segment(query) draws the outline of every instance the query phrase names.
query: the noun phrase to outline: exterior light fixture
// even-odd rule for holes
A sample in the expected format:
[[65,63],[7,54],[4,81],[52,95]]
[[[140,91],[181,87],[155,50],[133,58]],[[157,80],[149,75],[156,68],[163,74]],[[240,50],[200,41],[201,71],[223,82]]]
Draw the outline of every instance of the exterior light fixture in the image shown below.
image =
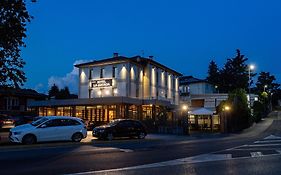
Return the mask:
[[100,97],[102,95],[102,91],[101,90],[97,92]]
[[225,111],[230,111],[231,110],[230,106],[226,106],[224,107]]
[[189,108],[188,107],[187,105],[183,105],[182,108],[183,111],[185,111]]
[[115,88],[113,91],[114,94],[117,94],[118,92],[117,88],[116,90]]
[[106,89],[105,94],[108,95],[110,94],[108,89],[107,91]]

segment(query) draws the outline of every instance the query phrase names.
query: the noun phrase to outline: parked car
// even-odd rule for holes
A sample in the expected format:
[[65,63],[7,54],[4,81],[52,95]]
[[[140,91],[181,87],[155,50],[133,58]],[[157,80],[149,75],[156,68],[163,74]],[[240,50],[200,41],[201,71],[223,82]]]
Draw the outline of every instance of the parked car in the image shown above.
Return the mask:
[[4,115],[0,115],[0,129],[13,128],[15,125],[15,120],[10,116]]
[[82,139],[87,137],[87,132],[86,127],[82,120],[78,118],[73,117],[55,116],[50,116],[46,117],[43,117],[31,123],[22,125],[16,127],[11,129],[10,132],[9,138],[11,142],[21,143],[26,144],[33,144],[37,142],[54,141],[65,141],[70,140],[74,142],[80,142]]
[[106,139],[111,140],[115,137],[138,137],[139,139],[143,139],[146,137],[147,133],[145,127],[141,122],[137,120],[127,119],[118,119],[111,121],[109,124],[96,127],[93,130],[92,135],[100,139]]

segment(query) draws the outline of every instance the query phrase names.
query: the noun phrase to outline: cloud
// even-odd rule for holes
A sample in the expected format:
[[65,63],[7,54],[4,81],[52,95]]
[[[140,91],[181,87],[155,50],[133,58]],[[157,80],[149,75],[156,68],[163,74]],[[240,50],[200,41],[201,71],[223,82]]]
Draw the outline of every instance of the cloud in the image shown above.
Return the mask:
[[89,62],[89,60],[77,60],[73,63],[73,67],[72,71],[66,74],[65,76],[61,77],[55,76],[51,76],[48,80],[48,86],[49,88],[55,84],[60,88],[64,88],[66,86],[68,87],[71,93],[73,93],[77,94],[78,92],[78,79],[79,69],[75,67],[74,66],[75,64],[79,64],[87,62]]
[[34,91],[35,89],[36,91],[42,93],[46,93],[44,92],[45,88],[44,90],[44,84],[43,83],[39,83],[34,87]]

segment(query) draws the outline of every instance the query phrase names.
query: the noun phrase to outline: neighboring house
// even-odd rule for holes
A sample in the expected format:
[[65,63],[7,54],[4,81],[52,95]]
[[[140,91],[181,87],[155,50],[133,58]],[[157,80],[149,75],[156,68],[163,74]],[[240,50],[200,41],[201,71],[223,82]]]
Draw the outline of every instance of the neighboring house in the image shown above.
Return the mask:
[[7,88],[1,87],[0,90],[0,114],[15,115],[24,115],[28,113],[27,104],[28,101],[40,100],[44,100],[46,99],[46,95],[42,94],[39,93],[34,90],[28,89],[11,88]]
[[214,85],[205,80],[201,79],[195,78],[192,76],[181,76],[179,82],[180,80],[180,85],[179,90],[180,88],[180,92],[182,95],[197,94],[206,94],[215,93],[216,90]]
[[182,105],[188,105],[188,121],[190,125],[190,129],[194,131],[220,131],[220,119],[216,112],[216,108],[220,103],[228,98],[228,94],[221,94],[217,93],[214,85],[205,80],[196,78],[192,76],[184,76],[180,78],[179,84],[180,88],[180,97]]

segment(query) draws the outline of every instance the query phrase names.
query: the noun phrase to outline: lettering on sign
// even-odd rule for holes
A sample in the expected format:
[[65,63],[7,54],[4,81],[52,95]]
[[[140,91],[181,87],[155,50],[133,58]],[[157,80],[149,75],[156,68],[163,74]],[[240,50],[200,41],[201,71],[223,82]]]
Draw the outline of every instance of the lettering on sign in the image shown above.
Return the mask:
[[112,86],[112,79],[104,79],[102,80],[92,80],[91,83],[91,87],[93,88],[97,88],[108,87]]

